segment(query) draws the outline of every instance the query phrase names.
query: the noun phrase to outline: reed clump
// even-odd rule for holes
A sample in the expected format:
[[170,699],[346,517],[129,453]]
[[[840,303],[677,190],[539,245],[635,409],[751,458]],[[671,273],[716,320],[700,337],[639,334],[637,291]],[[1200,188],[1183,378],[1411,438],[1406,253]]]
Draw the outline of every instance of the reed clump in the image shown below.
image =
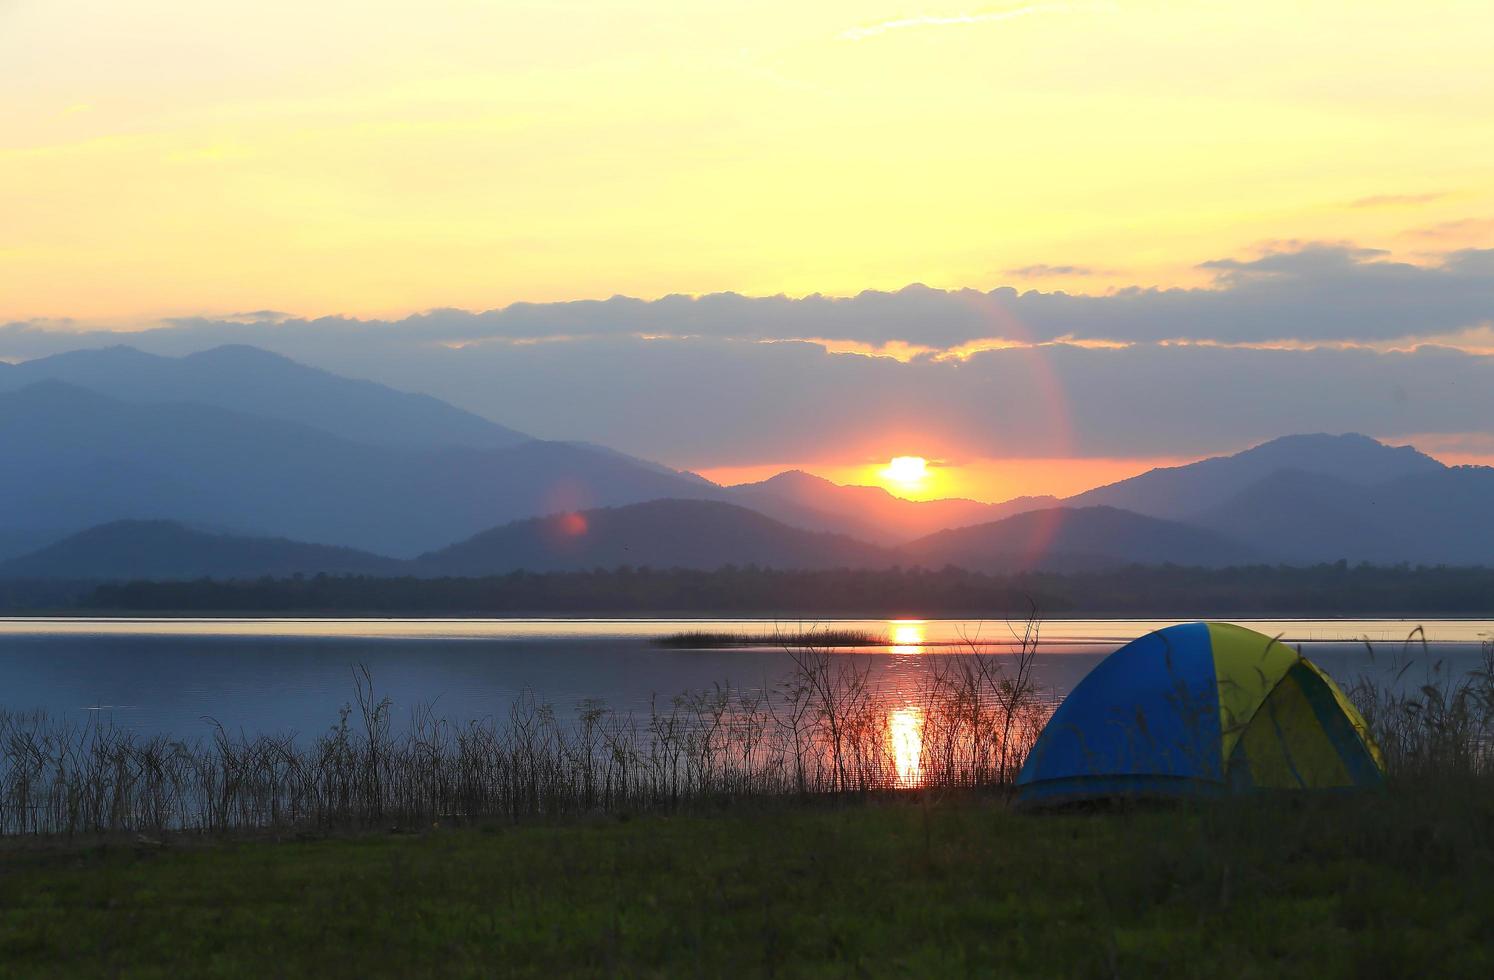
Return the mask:
[[[1376,674],[1363,675],[1346,691],[1365,719],[1383,753],[1390,778],[1402,781],[1473,785],[1494,783],[1494,639],[1482,641],[1480,666],[1458,677],[1428,654],[1424,632],[1418,627]],[[1373,647],[1368,647],[1372,662],[1377,658]]]
[[[216,724],[207,738],[183,739],[137,733],[99,718],[82,725],[37,712],[0,711],[0,835],[83,834],[416,828],[475,821],[521,821],[597,813],[620,814],[777,798],[994,787],[1010,786],[1055,704],[1033,680],[1039,624],[1032,618],[997,644],[966,637],[964,656],[934,659],[919,686],[894,693],[875,684],[870,659],[826,645],[784,645],[791,666],[785,678],[757,689],[721,685],[652,702],[646,713],[620,712],[595,699],[564,715],[533,695],[520,696],[502,716],[458,724],[421,705],[397,728],[391,699],[379,695],[367,670],[354,671],[354,696],[327,730],[317,735],[234,733]],[[1456,678],[1424,655],[1414,668],[1414,636],[1400,654],[1347,688],[1385,755],[1392,793],[1439,807],[1451,799],[1488,800],[1494,790],[1494,641],[1484,643],[1482,667]],[[1420,685],[1407,682],[1412,669],[1425,671]]]
[[826,629],[806,632],[782,633],[703,631],[685,631],[668,634],[655,638],[652,642],[658,646],[687,649],[703,649],[763,646],[823,649],[828,648],[886,646],[892,644],[885,633],[848,629]]
[[503,716],[457,725],[421,705],[396,729],[393,701],[378,694],[367,669],[355,670],[353,698],[330,729],[310,739],[294,733],[247,735],[216,725],[207,739],[144,736],[101,719],[80,725],[36,712],[0,712],[0,834],[216,833],[266,829],[426,828],[433,823],[499,819],[515,821],[592,813],[624,813],[774,797],[1005,785],[1012,780],[1050,707],[1031,680],[1038,628],[1035,619],[1015,629],[1008,645],[970,643],[969,656],[930,672],[914,694],[893,696],[873,685],[867,657],[838,652],[817,633],[815,644],[785,644],[792,666],[786,679],[756,690],[719,685],[652,703],[646,714],[623,713],[591,700],[565,716],[530,694],[516,699]]

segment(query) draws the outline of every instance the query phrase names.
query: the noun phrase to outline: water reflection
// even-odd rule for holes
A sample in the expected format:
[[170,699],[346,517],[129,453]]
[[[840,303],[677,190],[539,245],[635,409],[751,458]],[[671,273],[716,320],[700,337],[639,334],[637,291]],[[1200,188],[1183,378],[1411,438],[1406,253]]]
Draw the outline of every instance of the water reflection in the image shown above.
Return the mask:
[[924,713],[921,708],[910,706],[892,711],[888,717],[888,726],[896,775],[896,783],[899,788],[909,788],[922,785],[922,741]]
[[[0,710],[45,710],[79,723],[98,716],[146,735],[210,737],[212,718],[233,732],[296,732],[309,739],[327,730],[353,696],[352,671],[361,665],[370,671],[379,695],[392,698],[395,730],[408,728],[415,706],[428,704],[453,724],[507,718],[516,698],[532,694],[569,724],[596,698],[625,717],[645,719],[680,693],[729,689],[779,700],[797,668],[792,654],[773,644],[750,648],[685,650],[657,647],[651,639],[678,630],[764,633],[797,629],[797,625],[763,620],[483,620],[214,620],[0,619]],[[887,636],[888,646],[836,650],[836,669],[859,670],[876,705],[866,718],[865,739],[875,742],[891,774],[890,714],[912,704],[922,707],[920,772],[925,785],[938,780],[952,723],[925,693],[937,673],[954,679],[968,662],[969,648],[959,639],[977,633],[1002,663],[1012,646],[1006,624],[948,620],[883,619],[817,623]],[[1494,621],[1426,620],[1429,647],[1402,648],[1409,625],[1399,620],[1249,623],[1263,633],[1305,637],[1305,653],[1345,687],[1362,675],[1415,690],[1434,664],[1456,678],[1483,665],[1479,640],[1494,631]],[[1057,702],[1111,650],[1158,624],[1136,621],[1052,621],[1043,624],[1043,642],[1032,675],[1041,697]],[[1392,673],[1393,659],[1406,654],[1418,664],[1403,674]],[[1356,636],[1375,639],[1373,654]]]
[[[973,633],[1004,643],[1008,621],[1000,616],[985,622],[943,619],[870,620],[825,618],[791,622],[760,618],[630,619],[563,618],[529,619],[422,618],[418,619],[316,618],[180,618],[0,617],[0,637],[48,636],[243,637],[286,639],[335,638],[339,639],[476,640],[516,642],[644,640],[673,633],[693,631],[747,633],[797,632],[811,622],[818,628],[888,632],[896,642],[898,629],[909,628],[907,646],[964,648],[965,638]],[[1233,622],[1288,643],[1402,643],[1413,628],[1423,626],[1428,643],[1477,644],[1494,638],[1494,620],[1431,619],[1244,619]],[[1156,629],[1178,623],[1179,619],[1049,619],[1042,623],[1043,648],[1048,653],[1088,652],[1096,648],[1109,649]]]

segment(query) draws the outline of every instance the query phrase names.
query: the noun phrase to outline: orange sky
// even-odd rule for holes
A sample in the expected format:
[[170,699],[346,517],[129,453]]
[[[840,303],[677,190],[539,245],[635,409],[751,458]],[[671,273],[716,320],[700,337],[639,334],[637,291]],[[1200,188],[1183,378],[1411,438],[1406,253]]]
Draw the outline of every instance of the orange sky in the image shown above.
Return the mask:
[[[301,0],[8,0],[0,8],[0,323],[36,321],[61,334],[92,326],[134,330],[171,316],[398,316],[434,309],[492,310],[511,303],[733,291],[752,296],[852,296],[865,289],[1010,287],[1101,298],[1132,287],[1210,287],[1221,275],[1211,261],[1314,243],[1364,243],[1426,268],[1451,251],[1494,246],[1494,77],[1488,55],[1494,9],[1486,0],[1187,3],[1166,0],[908,4],[899,0],[573,2],[445,0],[309,4]],[[1035,416],[1059,435],[1020,447],[1048,458],[971,459],[1002,444],[941,444],[923,419],[831,443],[841,459],[793,459],[819,450],[769,447],[784,462],[701,469],[708,478],[732,484],[799,467],[841,483],[883,484],[884,451],[931,457],[928,479],[890,488],[908,497],[1068,495],[1184,458],[1066,458],[1063,378],[1037,376]],[[940,348],[925,330],[888,343],[828,337],[826,350],[950,358],[1018,342],[1007,334]],[[513,405],[487,414],[543,436],[591,438],[604,425],[554,406],[532,426]],[[1434,441],[1408,441],[1451,462],[1489,461],[1494,446]],[[1488,324],[1454,322],[1450,343],[1488,354],[1494,343]],[[640,438],[625,448],[692,468],[691,449]],[[1184,447],[1154,442],[1098,451],[1170,451]],[[1267,347],[1316,341],[1262,334]],[[659,362],[683,348],[660,344]]]
[[[914,500],[960,497],[993,503],[1030,495],[1065,497],[1135,476],[1154,468],[1184,465],[1203,457],[1140,457],[1136,458],[1044,458],[978,459],[946,464],[931,460],[927,479],[916,485],[901,484],[886,475],[886,463],[836,463],[790,462],[745,466],[718,467],[696,470],[704,477],[725,486],[760,481],[787,470],[802,470],[843,485],[881,486],[895,495]],[[1429,454],[1448,465],[1494,465],[1494,452],[1440,451]]]
[[1152,458],[1046,458],[978,459],[947,463],[931,462],[928,478],[919,486],[902,485],[883,476],[887,463],[834,463],[796,462],[713,468],[698,471],[702,476],[724,485],[761,481],[785,470],[800,469],[840,484],[882,486],[898,496],[917,500],[962,497],[994,503],[1020,496],[1049,494],[1062,497],[1134,476],[1159,466],[1174,466],[1194,461],[1190,458],[1156,457]]

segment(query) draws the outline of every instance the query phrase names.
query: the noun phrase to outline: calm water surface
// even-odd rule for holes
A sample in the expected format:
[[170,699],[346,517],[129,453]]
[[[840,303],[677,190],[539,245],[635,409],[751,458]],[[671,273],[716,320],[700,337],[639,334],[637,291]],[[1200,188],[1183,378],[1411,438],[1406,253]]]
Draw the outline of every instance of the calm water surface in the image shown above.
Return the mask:
[[[353,670],[360,665],[370,670],[378,694],[393,698],[397,724],[418,704],[433,703],[437,714],[457,722],[505,715],[515,698],[529,692],[568,716],[586,699],[601,699],[615,709],[646,714],[651,701],[721,683],[752,689],[772,688],[788,675],[793,662],[771,637],[819,628],[859,629],[889,636],[890,645],[862,650],[880,695],[891,703],[912,699],[928,672],[947,658],[965,655],[971,641],[996,654],[1011,649],[1013,630],[1006,622],[841,620],[811,622],[762,620],[440,619],[0,619],[0,708],[38,710],[80,721],[101,718],[142,732],[203,736],[214,719],[234,731],[318,733],[336,722],[339,708],[353,699]],[[1237,621],[1295,644],[1345,685],[1364,674],[1385,681],[1404,655],[1414,662],[1401,681],[1420,685],[1435,666],[1458,676],[1480,664],[1482,643],[1494,637],[1494,620],[1295,620]],[[1036,681],[1059,698],[1116,646],[1175,620],[1052,620],[1042,624]],[[761,646],[725,650],[662,649],[651,641],[669,633],[697,630],[752,633],[764,637]],[[1426,646],[1404,644],[1417,626],[1424,627]]]

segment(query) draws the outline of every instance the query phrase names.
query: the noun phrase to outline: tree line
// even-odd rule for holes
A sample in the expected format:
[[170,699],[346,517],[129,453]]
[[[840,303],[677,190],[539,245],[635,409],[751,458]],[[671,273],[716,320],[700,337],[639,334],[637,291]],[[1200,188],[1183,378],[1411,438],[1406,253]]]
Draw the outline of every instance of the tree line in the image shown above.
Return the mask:
[[1319,615],[1488,615],[1494,612],[1494,568],[1349,565],[1341,562],[1307,567],[1257,566],[1211,569],[1171,566],[1133,566],[1092,572],[989,574],[955,568],[811,571],[729,566],[713,571],[621,567],[577,572],[515,573],[473,578],[433,578],[321,575],[243,580],[149,581],[51,584],[0,583],[0,604],[14,611],[47,608],[78,612],[258,612],[517,615],[530,614],[666,614],[671,613],[900,616],[1025,614],[1034,604],[1043,615],[1240,615],[1249,613]]

